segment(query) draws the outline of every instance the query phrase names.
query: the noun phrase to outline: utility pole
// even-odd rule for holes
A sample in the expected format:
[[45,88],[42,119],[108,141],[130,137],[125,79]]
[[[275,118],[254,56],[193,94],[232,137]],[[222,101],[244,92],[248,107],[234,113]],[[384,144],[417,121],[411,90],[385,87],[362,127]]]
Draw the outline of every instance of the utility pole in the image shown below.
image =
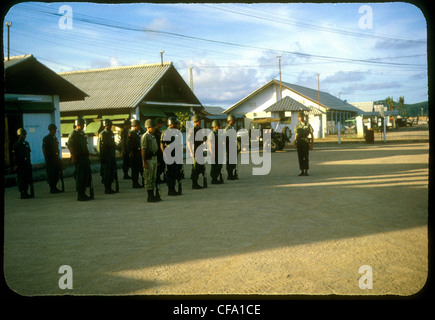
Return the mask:
[[7,36],[8,50],[7,59],[9,62],[10,58],[10,28],[12,25],[12,23],[8,22],[5,23],[5,24],[7,27],[8,32]]
[[162,50],[160,50],[161,62],[162,67],[163,65],[163,57],[164,51]]
[[277,56],[277,57],[279,61],[279,71],[280,87],[280,93],[279,100],[283,99],[282,98],[282,88],[281,73],[281,56]]
[[193,86],[193,74],[192,69],[194,68],[190,67],[189,69],[190,73],[190,87],[192,92],[194,91]]

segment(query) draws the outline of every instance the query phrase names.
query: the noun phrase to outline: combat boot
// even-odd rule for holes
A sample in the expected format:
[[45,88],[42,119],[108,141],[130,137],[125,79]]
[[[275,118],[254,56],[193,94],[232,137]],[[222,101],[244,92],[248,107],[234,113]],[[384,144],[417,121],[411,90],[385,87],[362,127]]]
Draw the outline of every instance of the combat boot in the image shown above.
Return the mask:
[[80,201],[88,201],[92,199],[85,194],[79,194],[77,200]]
[[21,192],[20,198],[23,199],[28,199],[31,197],[26,193],[28,192],[23,191],[25,192]]
[[110,185],[106,185],[105,188],[105,194],[113,194],[117,192],[115,191],[112,189],[111,190],[111,185],[109,184]]
[[156,202],[161,201],[162,201],[162,200],[159,193],[159,189],[156,188],[155,190],[156,190],[155,194],[155,198]]
[[175,186],[171,186],[173,187],[169,187],[168,190],[168,196],[177,196],[180,194],[175,190]]
[[155,198],[153,192],[154,194],[153,190],[147,190],[148,195],[147,202],[157,202],[157,200]]

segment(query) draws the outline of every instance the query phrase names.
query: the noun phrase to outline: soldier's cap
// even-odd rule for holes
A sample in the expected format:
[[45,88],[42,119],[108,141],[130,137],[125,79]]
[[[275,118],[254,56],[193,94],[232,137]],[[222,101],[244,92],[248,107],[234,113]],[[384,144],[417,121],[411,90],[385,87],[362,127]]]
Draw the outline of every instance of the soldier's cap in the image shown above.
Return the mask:
[[85,120],[83,118],[79,117],[75,120],[75,126],[79,125],[83,126],[85,124]]
[[156,118],[155,122],[156,126],[158,124],[163,124],[164,123],[162,119],[160,118]]
[[112,121],[109,119],[104,119],[103,122],[103,126],[111,126],[112,125]]
[[227,119],[227,121],[231,121],[231,120],[235,121],[235,119],[234,115],[229,115]]
[[131,125],[134,126],[140,126],[140,121],[135,119],[136,120],[132,120]]
[[220,122],[217,120],[213,120],[212,123],[212,127],[219,126],[220,128]]
[[195,121],[200,121],[201,119],[199,115],[195,115],[192,117],[192,121],[197,122]]
[[155,121],[152,119],[147,119],[145,122],[145,127],[147,128],[156,126],[155,125]]
[[301,111],[298,113],[298,117],[305,117],[305,113],[302,111]]
[[49,124],[48,127],[48,129],[49,131],[55,129],[57,129],[57,126],[56,125],[52,123],[53,124]]
[[21,128],[20,127],[17,131],[17,135],[19,136],[20,135],[27,135],[27,133],[25,129]]
[[173,117],[169,117],[168,120],[168,126],[170,125],[174,125],[178,123],[178,122],[177,118]]

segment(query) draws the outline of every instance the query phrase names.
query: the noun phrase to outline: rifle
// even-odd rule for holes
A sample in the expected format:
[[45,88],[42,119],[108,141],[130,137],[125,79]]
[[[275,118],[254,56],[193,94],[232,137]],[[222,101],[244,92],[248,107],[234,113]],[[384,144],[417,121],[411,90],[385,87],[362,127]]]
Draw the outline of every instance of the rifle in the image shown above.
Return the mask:
[[58,159],[59,161],[59,169],[61,184],[61,191],[63,192],[65,191],[64,180],[62,167],[62,163],[60,158]]
[[115,190],[118,194],[119,191],[119,187],[118,172],[116,165],[116,158],[115,160]]

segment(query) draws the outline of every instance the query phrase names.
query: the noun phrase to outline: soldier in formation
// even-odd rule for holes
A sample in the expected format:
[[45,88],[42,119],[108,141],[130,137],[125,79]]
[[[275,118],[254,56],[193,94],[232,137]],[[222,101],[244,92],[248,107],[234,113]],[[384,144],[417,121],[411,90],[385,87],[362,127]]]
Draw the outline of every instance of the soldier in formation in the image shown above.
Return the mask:
[[295,134],[294,147],[297,148],[298,158],[299,165],[301,172],[298,176],[308,176],[309,162],[309,150],[313,149],[314,138],[312,126],[305,121],[305,115],[303,112],[299,112],[298,117],[299,121],[296,125],[294,130]]
[[[26,141],[25,141],[27,134],[26,130],[20,127],[17,131],[18,139],[13,146],[13,151],[14,167],[16,171],[17,175],[17,181],[18,187],[20,194],[21,199],[34,198],[33,182],[31,160],[31,151],[30,144]],[[30,195],[27,193],[30,185]]]
[[[181,173],[182,168],[182,164],[178,163],[174,160],[172,164],[166,163],[166,180],[168,188],[168,196],[174,196],[181,195],[182,191],[181,179],[182,179]],[[175,160],[177,150],[182,150],[182,138],[177,131],[175,135],[171,135],[170,140],[169,138],[165,139],[165,134],[169,135],[170,129],[178,129],[179,124],[178,120],[174,117],[168,117],[168,129],[163,132],[161,137],[160,146],[164,158],[165,149],[177,141],[181,144],[178,147],[178,149],[174,146],[170,153],[171,158]],[[176,184],[178,181],[178,192],[176,189]],[[181,158],[182,160],[182,153]]]
[[62,171],[62,165],[60,155],[59,143],[57,139],[56,134],[57,128],[55,124],[51,124],[48,126],[49,134],[43,138],[42,149],[46,165],[47,179],[50,189],[50,193],[58,193],[62,191],[57,188],[57,184],[61,175]]
[[123,179],[126,180],[131,179],[131,178],[128,173],[129,170],[131,166],[129,153],[127,145],[128,143],[128,138],[129,132],[131,128],[131,124],[129,120],[125,120],[124,123],[123,129],[121,130],[120,137],[121,150],[122,154],[123,162]]
[[[141,145],[140,124],[140,120],[133,120],[131,124],[132,130],[128,133],[127,144],[127,149],[129,156],[129,161],[131,166],[131,170],[132,188],[140,188],[144,187],[143,182],[143,171],[141,151]],[[142,186],[138,181],[140,174],[142,177]]]
[[[114,134],[112,130],[112,121],[109,119],[105,119],[103,122],[104,129],[99,135],[98,146],[99,144],[100,161],[101,165],[100,170],[102,181],[105,187],[105,194],[113,194],[119,191],[119,185],[117,173],[116,156],[116,147],[114,138]],[[117,190],[112,190],[112,184],[115,180]]]
[[[236,164],[232,163],[230,163],[230,148],[232,148],[235,144],[237,147],[237,141],[235,140],[230,140],[230,137],[227,137],[226,150],[226,168],[228,176],[228,180],[236,180],[238,179],[237,168]],[[235,123],[235,118],[233,115],[229,115],[227,119],[228,123],[228,124],[225,129],[225,133],[226,132],[231,129],[235,129],[234,125]]]
[[218,120],[214,120],[212,123],[212,130],[208,137],[208,150],[209,150],[212,162],[211,167],[210,174],[212,179],[210,184],[222,184],[223,180],[221,171],[222,169],[222,159],[219,158],[219,152],[222,147],[219,143],[218,132],[220,128],[220,124]]
[[[157,156],[158,144],[153,134],[155,129],[155,123],[151,118],[145,121],[146,132],[141,138],[141,148],[142,162],[144,170],[145,176],[145,188],[147,191],[148,195],[147,202],[157,202],[161,200],[156,182],[157,174]],[[154,189],[156,190],[154,195]]]
[[[160,143],[162,134],[163,121],[160,117],[155,120],[155,128],[154,133],[153,133],[159,145],[159,147],[157,153],[157,184],[159,184],[163,182],[165,182],[165,163],[163,157],[163,153],[160,147]],[[163,174],[163,179],[162,177]]]
[[[194,161],[192,168],[191,176],[192,182],[192,189],[198,189],[207,188],[207,180],[206,175],[205,164],[201,164],[197,161],[196,154],[196,149],[204,143],[205,137],[203,141],[197,141],[195,138],[199,130],[201,130],[201,119],[199,115],[195,115],[191,118],[194,123],[194,127],[190,130],[189,134],[188,141],[193,141],[193,147],[191,143],[187,143],[190,154]],[[202,173],[203,177],[203,186],[199,185],[198,182],[199,177]]]
[[[74,177],[76,181],[76,190],[78,193],[77,201],[87,201],[93,198],[93,194],[92,175],[90,165],[87,137],[83,130],[84,130],[85,123],[84,119],[79,117],[75,121],[75,128],[70,135],[67,144],[71,154],[71,158],[72,162],[75,166]],[[90,196],[86,196],[86,187],[90,187]]]

